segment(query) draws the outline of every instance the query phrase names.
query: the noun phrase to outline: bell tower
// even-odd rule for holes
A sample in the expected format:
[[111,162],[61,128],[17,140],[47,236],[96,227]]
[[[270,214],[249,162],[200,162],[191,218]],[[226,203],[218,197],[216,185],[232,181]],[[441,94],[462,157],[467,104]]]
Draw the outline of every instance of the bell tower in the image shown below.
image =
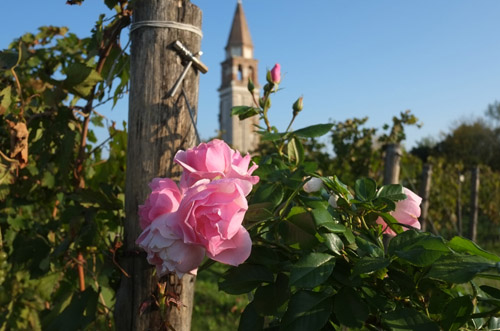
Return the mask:
[[252,151],[258,146],[259,140],[259,136],[255,133],[256,127],[259,123],[259,118],[256,116],[240,121],[237,116],[231,116],[231,108],[234,106],[255,106],[251,95],[247,88],[248,78],[251,78],[255,86],[254,94],[257,101],[259,94],[257,70],[258,61],[253,57],[253,45],[241,2],[242,1],[238,1],[225,51],[225,61],[221,63],[222,69],[222,82],[219,89],[220,103],[220,111],[219,118],[222,135],[222,139],[233,146],[236,149],[244,153]]

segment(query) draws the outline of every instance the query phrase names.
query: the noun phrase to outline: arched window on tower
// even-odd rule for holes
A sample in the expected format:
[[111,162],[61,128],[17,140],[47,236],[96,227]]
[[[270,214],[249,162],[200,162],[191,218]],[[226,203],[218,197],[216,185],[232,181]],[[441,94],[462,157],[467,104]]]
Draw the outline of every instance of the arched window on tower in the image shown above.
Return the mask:
[[249,69],[249,76],[252,80],[254,82],[256,81],[255,76],[254,70],[252,66],[250,66]]
[[240,65],[238,65],[238,72],[237,77],[238,81],[242,81],[243,79],[243,73],[242,66]]

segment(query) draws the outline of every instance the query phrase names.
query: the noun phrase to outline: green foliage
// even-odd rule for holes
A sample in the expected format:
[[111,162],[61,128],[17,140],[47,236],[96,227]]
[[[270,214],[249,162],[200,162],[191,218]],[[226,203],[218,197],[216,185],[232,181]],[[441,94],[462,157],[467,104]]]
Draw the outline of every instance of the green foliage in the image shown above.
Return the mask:
[[486,165],[496,171],[500,170],[500,138],[497,130],[490,127],[482,120],[478,120],[472,123],[463,123],[458,126],[437,145],[434,153],[442,155],[452,162],[461,163],[468,167],[480,164]]
[[[239,330],[315,330],[351,328],[355,329],[430,330],[454,330],[497,324],[496,315],[500,310],[496,296],[500,295],[496,288],[484,284],[480,289],[475,283],[479,279],[500,279],[499,257],[481,248],[476,244],[461,237],[454,237],[449,241],[439,236],[406,228],[391,215],[398,201],[406,199],[402,185],[379,186],[375,180],[354,174],[351,189],[334,176],[316,173],[316,167],[308,162],[307,139],[326,133],[332,125],[315,126],[293,131],[278,132],[267,120],[267,101],[276,89],[272,86],[265,89],[259,114],[267,125],[260,131],[268,143],[266,151],[258,157],[259,167],[254,173],[261,177],[250,199],[250,211],[244,221],[254,243],[251,255],[247,262],[224,273],[218,287],[228,293],[249,293],[250,300],[242,315]],[[373,154],[373,129],[359,133],[358,126],[364,124],[364,120],[349,123],[343,132],[333,131],[338,152],[348,155],[350,146],[361,147],[368,165]],[[414,116],[406,112],[395,118],[391,132],[381,138],[386,142],[400,142],[404,137],[403,125],[416,123]],[[302,187],[311,177],[320,178],[324,185],[318,192],[306,193]],[[397,235],[391,238],[382,236],[382,227],[375,222],[380,216]],[[406,171],[405,175],[414,177],[420,169],[416,166]],[[415,163],[415,157],[407,156],[404,162]],[[292,123],[297,114],[293,113]]]
[[[109,138],[99,146],[89,123],[102,126],[102,116],[93,110],[100,105],[127,92],[128,66],[116,68],[112,63],[127,63],[128,56],[117,43],[117,36],[130,20],[117,6],[117,14],[104,23],[104,15],[96,24],[91,37],[82,39],[62,28],[49,26],[40,28],[37,34],[28,33],[13,42],[8,50],[0,52],[0,115],[3,123],[0,127],[0,150],[2,154],[0,172],[0,329],[62,330],[111,328],[113,323],[111,313],[120,272],[113,262],[115,253],[122,236],[126,137],[125,127],[117,128],[114,123],[108,127]],[[114,89],[106,79],[118,79],[119,83]],[[19,128],[28,130],[26,137],[19,137]],[[107,148],[109,155],[104,160],[102,148]]]

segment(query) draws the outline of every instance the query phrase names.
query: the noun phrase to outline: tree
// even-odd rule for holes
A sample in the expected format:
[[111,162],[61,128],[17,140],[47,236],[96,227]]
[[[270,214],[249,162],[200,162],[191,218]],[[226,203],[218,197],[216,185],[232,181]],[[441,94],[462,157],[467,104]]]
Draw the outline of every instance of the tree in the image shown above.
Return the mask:
[[443,156],[453,162],[461,162],[467,167],[482,164],[490,166],[493,170],[500,170],[500,138],[494,129],[490,128],[484,120],[479,119],[471,123],[461,123],[448,134],[436,147],[435,153]]

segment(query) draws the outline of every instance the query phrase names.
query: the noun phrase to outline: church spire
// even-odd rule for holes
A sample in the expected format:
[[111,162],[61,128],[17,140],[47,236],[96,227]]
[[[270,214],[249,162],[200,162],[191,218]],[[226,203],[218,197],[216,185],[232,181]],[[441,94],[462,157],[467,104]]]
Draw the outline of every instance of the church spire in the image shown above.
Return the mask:
[[[220,101],[220,112],[219,116],[221,137],[234,148],[244,153],[253,151],[258,147],[259,141],[259,135],[255,132],[256,128],[259,124],[259,117],[256,116],[240,121],[238,116],[231,116],[231,110],[233,106],[254,106],[253,100],[259,99],[258,70],[258,62],[253,56],[253,44],[251,39],[249,30],[242,6],[241,1],[238,1],[226,47],[226,59],[221,63],[222,67],[222,81],[219,89]],[[252,94],[248,91],[247,86],[249,79],[253,81],[255,88]]]
[[240,56],[238,57],[253,58],[253,45],[250,34],[245,15],[243,9],[241,1],[238,1],[232,24],[230,33],[226,47],[226,58],[235,57]]

